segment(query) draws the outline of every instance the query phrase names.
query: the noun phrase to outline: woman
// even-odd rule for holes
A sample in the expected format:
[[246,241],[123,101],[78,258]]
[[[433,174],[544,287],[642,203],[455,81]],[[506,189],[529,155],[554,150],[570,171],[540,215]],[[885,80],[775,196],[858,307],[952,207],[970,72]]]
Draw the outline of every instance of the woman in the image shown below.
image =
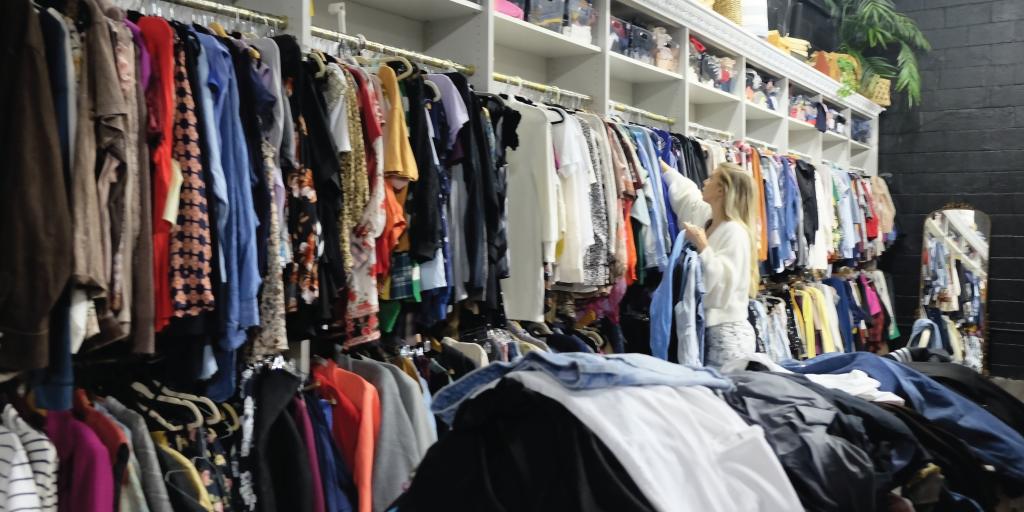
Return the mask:
[[710,205],[711,219],[706,230],[684,221],[686,239],[695,245],[702,264],[703,283],[707,291],[703,299],[706,321],[705,346],[705,365],[717,368],[732,360],[756,352],[756,335],[748,319],[748,302],[751,295],[756,292],[757,272],[754,266],[756,245],[753,233],[755,192],[752,178],[741,166],[725,163],[718,166],[706,181],[703,190],[703,201]]

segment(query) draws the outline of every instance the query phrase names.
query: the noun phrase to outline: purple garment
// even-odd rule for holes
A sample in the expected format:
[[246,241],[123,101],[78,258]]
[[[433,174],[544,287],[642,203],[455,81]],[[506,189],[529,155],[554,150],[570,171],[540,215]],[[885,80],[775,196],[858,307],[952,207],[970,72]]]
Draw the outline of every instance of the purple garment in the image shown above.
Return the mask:
[[291,411],[296,427],[299,432],[306,447],[311,465],[312,495],[312,512],[326,512],[326,507],[323,487],[317,454],[313,428],[308,412],[304,403],[299,398],[292,398]]
[[449,135],[446,149],[450,150],[455,142],[458,134],[461,129],[469,120],[468,110],[464,100],[456,87],[450,78],[442,74],[428,74],[427,78],[437,86],[441,94],[442,100],[449,124]]
[[58,512],[108,512],[115,510],[113,469],[110,460],[110,454],[97,435],[84,423],[74,418],[70,410],[50,411],[47,415],[47,433],[56,448],[60,464],[58,475]]
[[133,40],[137,49],[140,53],[140,69],[141,83],[144,90],[148,89],[151,73],[151,58],[144,41],[140,28],[132,22],[127,19],[123,21],[133,34]]

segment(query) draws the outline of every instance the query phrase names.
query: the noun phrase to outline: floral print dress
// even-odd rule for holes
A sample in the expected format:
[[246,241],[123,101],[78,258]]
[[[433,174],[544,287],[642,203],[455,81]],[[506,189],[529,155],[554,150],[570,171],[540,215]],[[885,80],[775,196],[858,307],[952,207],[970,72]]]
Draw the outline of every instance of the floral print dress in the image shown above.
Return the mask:
[[170,234],[170,279],[173,309],[175,317],[197,316],[203,311],[213,311],[215,303],[210,279],[212,251],[206,187],[203,177],[195,111],[195,105],[185,67],[186,54],[182,42],[175,45],[175,100],[172,157],[180,166],[182,181],[177,218]]

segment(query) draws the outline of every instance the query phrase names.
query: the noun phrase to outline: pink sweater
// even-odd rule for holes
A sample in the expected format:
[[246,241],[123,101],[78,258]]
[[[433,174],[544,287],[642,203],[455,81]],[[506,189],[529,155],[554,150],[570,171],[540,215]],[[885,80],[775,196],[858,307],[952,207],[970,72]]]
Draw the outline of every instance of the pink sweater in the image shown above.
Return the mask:
[[58,474],[58,512],[109,512],[114,510],[114,485],[113,472],[108,451],[99,438],[86,424],[74,418],[69,410],[48,412],[46,430],[57,451],[60,462],[60,470]]

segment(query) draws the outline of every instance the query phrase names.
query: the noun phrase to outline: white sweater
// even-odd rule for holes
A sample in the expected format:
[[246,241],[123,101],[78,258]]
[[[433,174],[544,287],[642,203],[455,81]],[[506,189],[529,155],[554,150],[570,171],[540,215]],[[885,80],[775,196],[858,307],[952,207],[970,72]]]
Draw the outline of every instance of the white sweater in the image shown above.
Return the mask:
[[703,201],[701,190],[694,182],[674,169],[669,169],[663,175],[663,179],[668,185],[669,201],[679,223],[680,230],[682,227],[682,222],[688,222],[697,226],[704,226],[711,217],[711,207]]
[[739,222],[727,221],[717,227],[708,239],[708,245],[700,255],[703,273],[702,280],[706,290],[703,300],[707,327],[730,322],[746,321],[751,277],[751,243],[749,234]]

